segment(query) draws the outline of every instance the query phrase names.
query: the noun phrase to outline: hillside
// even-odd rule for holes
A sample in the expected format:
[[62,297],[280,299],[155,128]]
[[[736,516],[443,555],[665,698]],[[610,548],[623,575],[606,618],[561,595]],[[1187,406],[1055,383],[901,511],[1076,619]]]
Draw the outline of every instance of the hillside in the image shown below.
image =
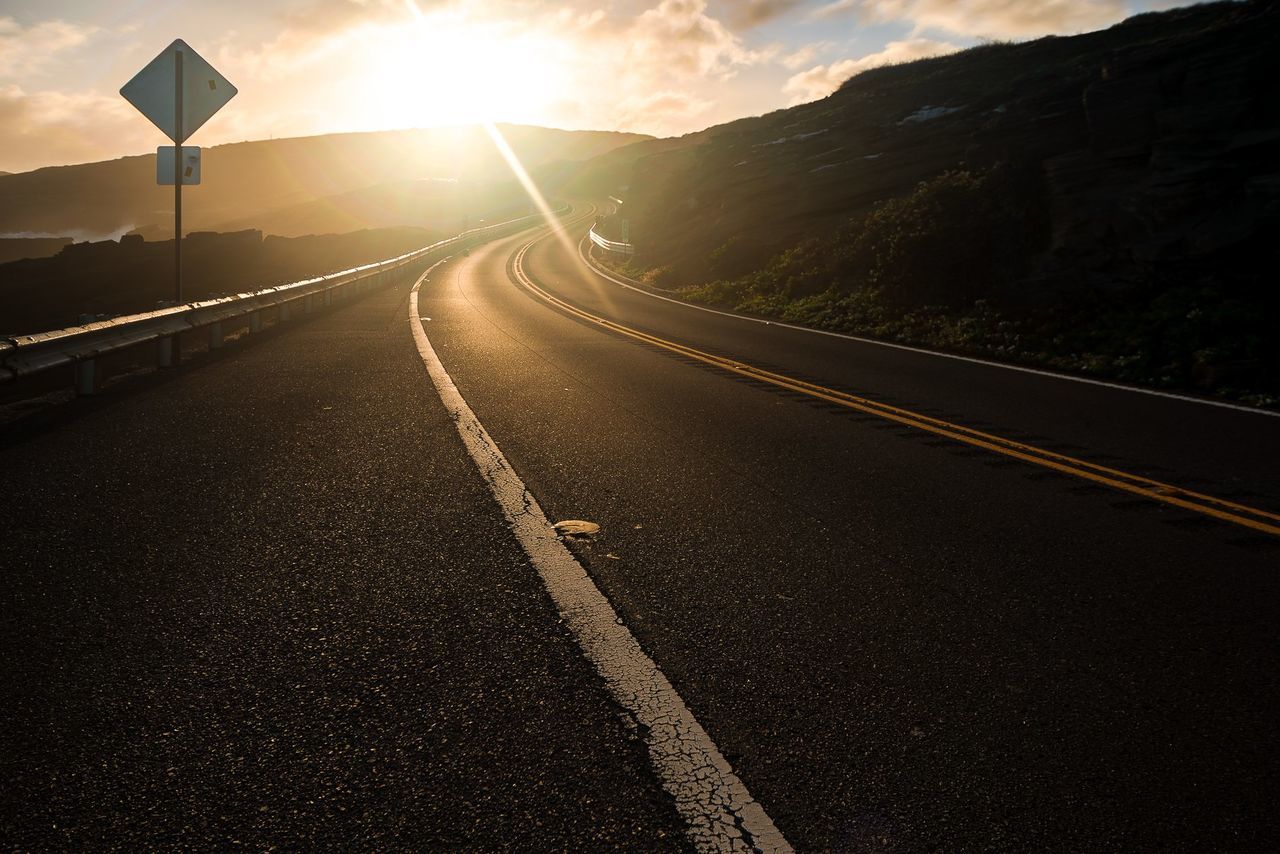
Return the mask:
[[47,257],[58,253],[66,245],[72,242],[69,238],[0,238],[0,265],[15,260],[40,258]]
[[[863,72],[825,100],[710,129],[691,145],[640,156],[618,180],[637,253],[632,270],[668,287],[692,287],[691,296],[812,323],[1159,385],[1191,387],[1228,395],[1280,395],[1280,348],[1265,322],[1280,306],[1258,271],[1275,269],[1280,216],[1280,105],[1272,94],[1280,72],[1280,6],[1257,1],[1210,4],[1138,16],[1106,30],[1080,36],[981,46],[958,54]],[[618,160],[645,144],[609,153],[599,161]]]
[[[390,182],[289,205],[216,224],[215,231],[234,231],[251,228],[275,235],[292,237],[310,234],[341,233],[358,230],[397,227],[406,225],[448,232],[463,230],[486,218],[493,218],[514,207],[524,207],[528,201],[526,190],[516,180],[427,179]],[[532,178],[549,193],[562,181],[566,171],[576,171],[578,164],[564,161],[556,161],[529,170]],[[165,229],[154,229],[147,236],[162,234]]]
[[[172,299],[173,241],[146,241],[135,235],[121,240],[79,243],[63,246],[58,254],[0,264],[0,334],[24,334],[73,325],[82,314],[110,316],[152,310],[162,301]],[[418,228],[388,228],[290,238],[265,236],[255,229],[231,233],[196,232],[184,238],[184,298],[196,300],[281,284],[386,258],[427,245],[447,235]]]
[[[511,172],[484,131],[475,127],[342,134],[238,143],[211,147],[202,151],[202,185],[184,189],[184,229],[263,228],[260,223],[277,222],[289,234],[300,234],[294,217],[321,232],[333,232],[343,220],[341,196],[379,186],[456,179],[490,185],[509,181]],[[82,239],[139,231],[150,237],[171,236],[172,188],[156,186],[154,153],[104,162],[41,169],[0,177],[0,233],[74,235]],[[501,126],[501,131],[526,168],[537,169],[562,161],[583,161],[645,137],[633,134],[560,130],[521,126]],[[421,221],[364,223],[357,208],[344,222],[355,228],[402,225],[421,226]],[[337,211],[332,217],[303,213],[305,205],[328,199],[320,205]],[[411,204],[406,215],[417,213]]]
[[638,162],[700,145],[727,125],[672,138],[649,139],[619,147],[587,161],[573,176],[568,191],[597,197],[627,192]]

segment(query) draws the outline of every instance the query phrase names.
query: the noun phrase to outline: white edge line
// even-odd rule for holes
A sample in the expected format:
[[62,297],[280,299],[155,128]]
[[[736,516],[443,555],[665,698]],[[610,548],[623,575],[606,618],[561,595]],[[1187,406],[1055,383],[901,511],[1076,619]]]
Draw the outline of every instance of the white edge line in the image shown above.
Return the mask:
[[[583,255],[587,268],[596,275],[643,295],[690,309],[745,321],[915,353],[998,368],[1067,381],[1164,398],[1188,403],[1199,404],[1270,417],[1280,417],[1280,411],[1264,409],[1151,389],[973,357],[953,354],[783,322],[754,317],[712,308],[657,294],[635,286],[606,272],[587,260]],[[583,256],[582,247],[583,241],[579,241],[579,253]]]
[[582,566],[558,538],[546,515],[461,395],[436,354],[426,334],[418,312],[419,287],[442,261],[432,266],[414,283],[409,302],[409,319],[415,343],[429,375],[472,458],[577,643],[603,679],[611,695],[641,725],[651,761],[665,790],[672,795],[693,844],[700,851],[741,851],[786,852],[793,851],[760,804],[756,802],[664,674],[642,648]]

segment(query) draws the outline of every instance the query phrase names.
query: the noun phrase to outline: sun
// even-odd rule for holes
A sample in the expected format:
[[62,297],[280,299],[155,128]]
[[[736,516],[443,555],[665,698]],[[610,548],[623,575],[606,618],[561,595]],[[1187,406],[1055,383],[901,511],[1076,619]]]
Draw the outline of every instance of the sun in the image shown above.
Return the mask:
[[362,78],[359,109],[367,125],[394,127],[504,122],[539,123],[564,88],[556,58],[563,55],[563,46],[551,43],[545,35],[522,32],[507,22],[475,21],[454,10],[420,14],[415,10],[403,24],[381,27],[369,31],[351,71]]

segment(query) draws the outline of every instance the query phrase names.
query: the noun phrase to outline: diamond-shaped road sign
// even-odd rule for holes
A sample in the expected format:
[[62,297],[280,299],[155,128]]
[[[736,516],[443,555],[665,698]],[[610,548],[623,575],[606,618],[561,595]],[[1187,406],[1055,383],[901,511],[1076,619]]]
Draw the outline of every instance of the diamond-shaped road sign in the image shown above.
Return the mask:
[[[177,144],[181,144],[234,96],[237,89],[183,41],[179,38],[167,47],[121,88],[120,94]],[[176,116],[176,54],[182,52],[182,139],[177,139]]]

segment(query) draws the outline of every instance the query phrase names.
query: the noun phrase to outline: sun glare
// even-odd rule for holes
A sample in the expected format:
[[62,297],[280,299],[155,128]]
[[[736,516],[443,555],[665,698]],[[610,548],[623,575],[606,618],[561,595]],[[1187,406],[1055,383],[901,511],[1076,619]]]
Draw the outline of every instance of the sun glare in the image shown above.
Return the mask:
[[561,84],[554,66],[557,48],[544,37],[515,31],[506,24],[468,20],[465,15],[447,10],[425,14],[414,11],[401,25],[382,27],[370,32],[355,72],[365,78],[361,89],[367,96],[358,107],[367,125],[392,126],[417,126],[493,122],[545,122],[546,107],[555,100]]

